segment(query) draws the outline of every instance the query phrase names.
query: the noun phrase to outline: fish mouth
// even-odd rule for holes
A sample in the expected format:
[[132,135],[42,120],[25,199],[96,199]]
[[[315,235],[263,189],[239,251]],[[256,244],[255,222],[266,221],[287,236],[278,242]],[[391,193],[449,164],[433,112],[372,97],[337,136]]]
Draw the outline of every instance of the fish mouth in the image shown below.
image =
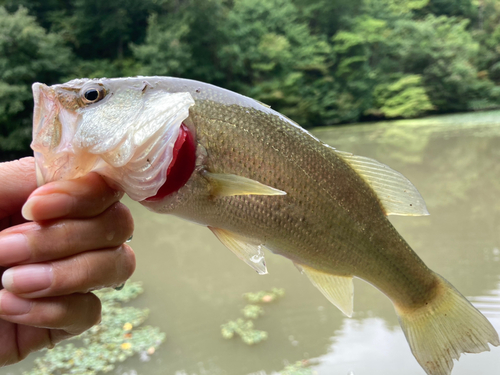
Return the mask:
[[[108,88],[111,92],[107,99],[91,105],[85,106],[80,103],[81,93],[74,84],[47,86],[41,83],[35,83],[32,87],[35,106],[33,120],[33,140],[30,147],[34,150],[37,175],[37,181],[39,185],[53,181],[77,178],[95,170],[121,190],[125,191],[132,199],[138,201],[176,191],[186,183],[194,169],[196,158],[195,132],[183,123],[189,116],[189,108],[196,103],[189,92],[174,93],[150,90],[145,93],[132,87],[126,88],[115,87],[110,82]],[[174,145],[179,138],[179,132],[184,135],[176,150]],[[177,161],[172,164],[172,154],[175,149]],[[114,115],[103,116],[103,112]],[[168,174],[169,182],[165,183]]]
[[60,119],[61,111],[65,110],[58,104],[57,93],[53,88],[38,82],[32,85],[34,103],[33,126],[33,136],[31,146],[34,152],[36,169],[37,184],[40,186],[48,182],[64,178],[72,172],[72,159],[68,152],[64,152],[63,129],[63,125]]

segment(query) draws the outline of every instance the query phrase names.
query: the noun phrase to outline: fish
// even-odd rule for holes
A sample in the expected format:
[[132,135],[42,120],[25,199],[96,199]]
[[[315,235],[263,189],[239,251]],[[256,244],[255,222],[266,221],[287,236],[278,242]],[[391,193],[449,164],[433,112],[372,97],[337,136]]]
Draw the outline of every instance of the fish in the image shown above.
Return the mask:
[[428,375],[451,375],[453,363],[463,353],[477,353],[490,350],[489,345],[500,346],[498,333],[487,319],[445,279],[427,267],[388,220],[387,215],[424,216],[429,214],[423,198],[413,184],[400,173],[373,159],[338,150],[320,141],[293,121],[257,100],[205,83],[173,77],[131,77],[127,78],[76,79],[66,83],[47,86],[41,83],[33,83],[34,108],[32,149],[35,153],[38,185],[57,180],[76,178],[93,171],[99,173],[114,187],[121,190],[153,212],[174,215],[208,227],[224,245],[259,274],[268,273],[263,248],[290,259],[327,299],[349,317],[353,314],[353,278],[357,277],[373,285],[391,300],[414,357]]

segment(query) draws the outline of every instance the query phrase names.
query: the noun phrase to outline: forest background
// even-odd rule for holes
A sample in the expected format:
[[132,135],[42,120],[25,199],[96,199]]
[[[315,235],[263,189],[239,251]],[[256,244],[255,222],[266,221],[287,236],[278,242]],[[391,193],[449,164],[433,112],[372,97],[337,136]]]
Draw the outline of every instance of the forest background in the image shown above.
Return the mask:
[[165,75],[196,79],[234,90],[264,102],[306,127],[323,126],[382,119],[419,117],[430,114],[482,110],[500,107],[500,0],[139,0],[0,0],[0,161],[29,154],[33,108],[31,86],[35,81],[51,84],[84,77],[112,77],[142,75]]

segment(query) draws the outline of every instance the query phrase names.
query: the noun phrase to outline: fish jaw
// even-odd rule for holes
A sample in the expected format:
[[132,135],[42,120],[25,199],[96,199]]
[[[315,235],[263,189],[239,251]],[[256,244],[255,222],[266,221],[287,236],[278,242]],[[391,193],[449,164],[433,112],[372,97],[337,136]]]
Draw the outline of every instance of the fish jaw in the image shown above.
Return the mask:
[[[166,181],[168,168],[172,160],[174,146],[183,122],[189,115],[189,109],[195,102],[188,92],[171,93],[161,89],[156,82],[148,81],[147,77],[128,79],[103,79],[93,80],[83,79],[71,81],[65,84],[50,86],[38,83],[33,84],[35,105],[32,147],[35,153],[39,185],[56,180],[77,178],[93,171],[105,177],[111,185],[126,192],[133,200],[140,201],[155,195]],[[104,94],[98,102],[86,103],[83,95],[89,87],[99,88]]]
[[86,155],[74,149],[71,141],[81,118],[77,113],[64,106],[59,99],[55,89],[40,83],[36,83],[32,86],[35,105],[33,124],[33,139],[31,146],[35,155],[37,175],[37,182],[39,186],[51,181],[81,177],[89,172],[96,161],[96,157],[92,155]]

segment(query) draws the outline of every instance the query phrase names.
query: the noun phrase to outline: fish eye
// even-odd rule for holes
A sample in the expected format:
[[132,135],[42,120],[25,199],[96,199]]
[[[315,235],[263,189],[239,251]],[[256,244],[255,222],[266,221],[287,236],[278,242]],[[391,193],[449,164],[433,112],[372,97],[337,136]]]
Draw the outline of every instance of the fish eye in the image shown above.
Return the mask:
[[86,89],[85,90],[82,94],[82,99],[84,103],[89,104],[95,103],[99,101],[104,98],[105,94],[105,89],[101,86],[97,87],[93,87]]

